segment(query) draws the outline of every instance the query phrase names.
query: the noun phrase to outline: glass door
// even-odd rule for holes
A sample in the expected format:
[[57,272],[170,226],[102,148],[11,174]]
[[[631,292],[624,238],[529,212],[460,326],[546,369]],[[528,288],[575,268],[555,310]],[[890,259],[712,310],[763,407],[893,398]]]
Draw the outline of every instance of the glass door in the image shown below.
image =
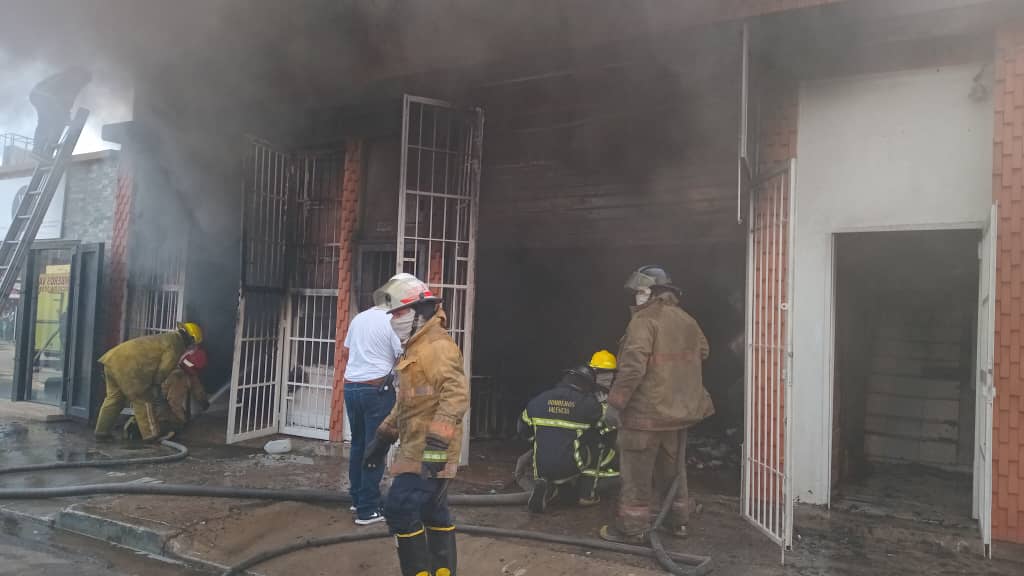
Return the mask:
[[28,285],[25,293],[27,297],[28,347],[29,353],[25,367],[28,373],[25,400],[60,406],[65,402],[65,356],[68,346],[68,330],[71,301],[71,271],[74,246],[32,248],[27,268]]
[[15,400],[15,392],[14,388],[16,360],[18,345],[18,324],[19,314],[21,310],[22,286],[24,276],[23,273],[15,283],[10,296],[0,302],[0,400]]

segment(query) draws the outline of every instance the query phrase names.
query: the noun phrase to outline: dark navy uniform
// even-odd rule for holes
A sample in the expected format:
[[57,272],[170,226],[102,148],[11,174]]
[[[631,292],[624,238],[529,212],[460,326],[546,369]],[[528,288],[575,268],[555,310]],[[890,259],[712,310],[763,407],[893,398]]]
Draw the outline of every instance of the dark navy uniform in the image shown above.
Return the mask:
[[523,412],[519,426],[520,434],[533,442],[533,466],[535,478],[555,486],[576,483],[576,497],[585,501],[595,501],[598,480],[618,476],[617,455],[615,451],[615,432],[601,422],[605,407],[590,390],[592,383],[586,383],[586,376],[570,370],[556,386],[532,399]]

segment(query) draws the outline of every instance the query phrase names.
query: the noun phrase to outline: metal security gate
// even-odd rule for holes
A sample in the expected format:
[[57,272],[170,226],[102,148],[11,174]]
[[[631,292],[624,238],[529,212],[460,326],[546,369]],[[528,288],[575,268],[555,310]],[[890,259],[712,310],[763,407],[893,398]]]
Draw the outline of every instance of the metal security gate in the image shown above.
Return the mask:
[[[397,241],[397,271],[411,273],[427,283],[443,297],[450,334],[463,351],[466,378],[471,377],[472,341],[475,277],[475,259],[483,118],[482,111],[459,109],[445,102],[406,95],[403,101],[403,120]],[[464,441],[462,460],[466,460],[468,441]],[[464,425],[464,432],[468,439],[469,427]]]
[[136,261],[140,262],[129,289],[129,303],[127,337],[132,338],[175,330],[177,323],[183,321],[183,308],[186,270],[185,247],[178,243],[170,242],[163,242],[149,254],[139,255]]
[[748,240],[745,387],[745,438],[743,447],[742,496],[742,515],[782,547],[782,560],[792,543],[793,505],[789,459],[791,453],[792,321],[794,254],[795,179],[796,163],[792,159],[788,165],[760,180],[755,187],[750,198]]
[[295,160],[297,178],[293,267],[289,291],[285,343],[285,391],[281,432],[319,439],[329,439],[332,395],[334,389],[337,310],[341,233],[341,195],[343,171],[343,154],[334,153],[308,155]]
[[280,378],[282,362],[281,323],[285,304],[288,207],[288,194],[292,173],[287,156],[258,141],[252,141],[245,167],[246,174],[243,193],[241,289],[236,323],[233,365],[228,415],[227,441],[231,443],[275,433],[279,430]]
[[977,326],[976,371],[975,440],[972,517],[978,520],[984,555],[991,559],[992,505],[992,492],[993,488],[992,467],[993,406],[996,393],[994,378],[995,325],[997,237],[998,207],[992,206],[990,217],[979,244],[979,292]]

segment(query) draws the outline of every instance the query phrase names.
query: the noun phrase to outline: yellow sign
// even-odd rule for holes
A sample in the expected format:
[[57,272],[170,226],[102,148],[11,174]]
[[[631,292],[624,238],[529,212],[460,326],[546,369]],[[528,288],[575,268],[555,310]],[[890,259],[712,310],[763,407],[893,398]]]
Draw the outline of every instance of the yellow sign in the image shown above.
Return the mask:
[[62,294],[68,292],[69,278],[69,273],[65,273],[51,274],[48,273],[39,275],[39,293],[58,293]]

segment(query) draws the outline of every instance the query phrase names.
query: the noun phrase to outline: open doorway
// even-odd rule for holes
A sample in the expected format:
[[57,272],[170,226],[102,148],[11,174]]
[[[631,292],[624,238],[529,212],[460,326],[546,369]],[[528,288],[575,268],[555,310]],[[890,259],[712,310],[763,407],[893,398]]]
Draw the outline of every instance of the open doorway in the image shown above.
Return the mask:
[[969,524],[971,515],[975,417],[974,363],[978,289],[978,230],[949,230],[844,234],[835,237],[835,337],[832,458],[832,504],[840,508],[947,524]]

